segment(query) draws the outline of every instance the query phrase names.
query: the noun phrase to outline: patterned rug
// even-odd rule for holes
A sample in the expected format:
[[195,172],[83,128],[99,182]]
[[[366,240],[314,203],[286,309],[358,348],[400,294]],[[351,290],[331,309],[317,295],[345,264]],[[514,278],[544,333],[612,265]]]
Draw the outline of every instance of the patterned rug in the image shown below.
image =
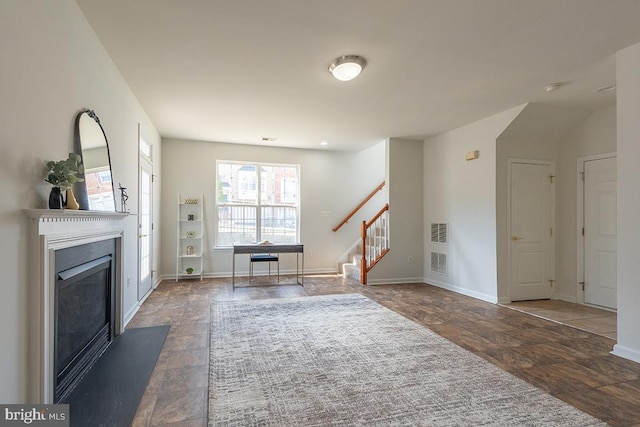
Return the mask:
[[540,426],[603,426],[607,425],[517,378],[421,326],[359,294],[212,303],[211,345],[209,403],[209,426]]

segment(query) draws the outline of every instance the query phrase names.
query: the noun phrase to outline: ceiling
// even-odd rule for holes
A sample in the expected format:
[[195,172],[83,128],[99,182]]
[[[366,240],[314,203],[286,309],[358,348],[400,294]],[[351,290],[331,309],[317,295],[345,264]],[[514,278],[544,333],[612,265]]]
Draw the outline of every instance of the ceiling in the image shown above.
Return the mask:
[[[423,139],[531,101],[591,110],[615,103],[615,92],[594,93],[595,89],[615,83],[615,52],[640,41],[640,1],[634,0],[278,0],[76,0],[133,92],[163,137],[260,145],[263,137],[277,138],[270,146],[357,151],[390,137]],[[349,83],[333,79],[327,68],[336,57],[348,54],[362,55],[369,62],[359,77]],[[543,87],[554,82],[566,82],[558,91],[546,92]],[[324,149],[319,142],[328,141]]]

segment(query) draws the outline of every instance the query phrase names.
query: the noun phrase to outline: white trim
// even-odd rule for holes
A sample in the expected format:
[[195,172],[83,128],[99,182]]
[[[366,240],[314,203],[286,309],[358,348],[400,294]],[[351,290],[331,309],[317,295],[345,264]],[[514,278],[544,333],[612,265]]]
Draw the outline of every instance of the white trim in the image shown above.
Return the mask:
[[30,269],[30,326],[29,358],[30,374],[28,386],[28,401],[43,404],[53,403],[54,395],[53,377],[55,373],[54,362],[55,312],[55,251],[61,249],[111,239],[115,239],[115,313],[114,326],[115,334],[119,335],[124,331],[123,300],[123,262],[124,220],[129,214],[113,212],[25,209],[24,213],[30,218],[30,258],[36,268]]
[[552,299],[559,300],[560,300],[576,304],[578,304],[577,299],[575,296],[563,294],[555,294],[554,298]]
[[136,313],[137,313],[141,306],[141,303],[136,303],[129,312],[124,315],[123,322],[123,330],[133,318]]
[[[321,268],[309,269],[305,268],[304,273],[305,277],[316,274],[327,274],[340,275],[335,268]],[[229,272],[210,273],[204,272],[202,276],[208,279],[231,279],[233,273]],[[176,274],[164,274],[160,276],[155,288],[163,281],[168,280],[176,281]],[[296,275],[296,269],[290,269],[284,270],[280,269],[280,276],[289,275]],[[235,275],[236,278],[249,275],[248,269],[245,271],[236,271]],[[182,274],[178,278],[182,280],[191,278]],[[261,274],[258,272],[253,274],[257,276],[268,275],[267,273]],[[194,275],[195,278],[199,278],[199,275]],[[418,282],[422,282],[422,279],[418,279]],[[287,282],[282,282],[284,286]],[[409,283],[416,283],[414,282],[406,282]]]
[[[138,217],[137,226],[138,236],[136,240],[137,251],[136,274],[136,298],[141,304],[154,289],[153,283],[154,253],[154,235],[155,231],[154,222],[154,167],[151,156],[146,156],[140,147],[142,143],[147,144],[152,151],[152,146],[145,141],[142,135],[142,130],[140,124],[138,124],[139,145],[138,168]],[[140,279],[141,271],[141,260],[142,248],[140,235],[142,196],[142,171],[144,166],[148,166],[150,170],[150,183],[149,218],[151,225],[148,236],[149,238],[149,272],[150,290],[143,295],[140,294],[140,288],[142,284]]]
[[640,351],[618,344],[615,344],[612,351],[610,353],[617,356],[639,363],[640,363]]
[[[533,165],[550,166],[552,175],[556,176],[556,162],[552,160],[542,160],[514,158],[507,158],[507,165],[507,233],[506,237],[507,241],[507,296],[500,296],[500,300],[507,300],[511,303],[511,277],[512,273],[511,268],[511,238],[512,234],[511,229],[511,191],[512,169],[513,164],[529,164]],[[556,269],[555,266],[555,250],[557,230],[555,222],[555,212],[556,204],[555,185],[552,184],[550,198],[550,224],[554,231],[550,239],[549,256],[550,280],[555,280]],[[557,282],[552,290],[551,298],[554,298],[555,292],[558,286]]]
[[424,283],[445,289],[460,294],[468,296],[494,304],[498,303],[498,299],[496,296],[478,292],[473,290],[446,283],[431,279],[426,280],[426,278],[422,280]]
[[577,214],[576,229],[576,266],[577,270],[576,279],[576,292],[575,303],[585,305],[585,295],[581,282],[584,282],[584,248],[585,240],[582,234],[582,227],[584,227],[584,192],[585,190],[583,177],[585,164],[587,161],[601,160],[612,158],[616,158],[617,154],[616,152],[579,157],[577,160],[577,171],[576,175],[577,183],[577,205],[576,210]]
[[373,280],[369,278],[367,281],[367,285],[373,285],[371,286],[380,285],[403,284],[425,283],[423,277],[414,277],[414,278],[380,279],[373,279]]

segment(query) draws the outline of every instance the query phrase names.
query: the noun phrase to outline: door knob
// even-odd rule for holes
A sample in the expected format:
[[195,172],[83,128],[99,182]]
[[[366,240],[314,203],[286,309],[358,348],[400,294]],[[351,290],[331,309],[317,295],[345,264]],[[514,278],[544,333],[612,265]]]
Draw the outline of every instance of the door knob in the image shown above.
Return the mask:
[[141,234],[140,233],[139,238],[143,238],[149,236],[146,234]]
[[516,241],[521,240],[524,238],[522,237],[521,237],[513,235],[511,238],[512,241]]

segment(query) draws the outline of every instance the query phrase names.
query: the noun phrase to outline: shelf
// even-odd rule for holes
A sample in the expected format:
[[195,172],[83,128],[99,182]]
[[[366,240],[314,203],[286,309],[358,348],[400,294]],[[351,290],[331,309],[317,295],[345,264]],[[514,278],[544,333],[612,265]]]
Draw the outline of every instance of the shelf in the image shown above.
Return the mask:
[[[204,199],[202,194],[196,195],[189,195],[181,194],[178,198],[177,224],[176,273],[176,282],[179,278],[192,277],[198,277],[203,280],[204,226]],[[193,269],[192,273],[186,273],[187,268]],[[193,201],[193,203],[186,203],[186,201]]]

